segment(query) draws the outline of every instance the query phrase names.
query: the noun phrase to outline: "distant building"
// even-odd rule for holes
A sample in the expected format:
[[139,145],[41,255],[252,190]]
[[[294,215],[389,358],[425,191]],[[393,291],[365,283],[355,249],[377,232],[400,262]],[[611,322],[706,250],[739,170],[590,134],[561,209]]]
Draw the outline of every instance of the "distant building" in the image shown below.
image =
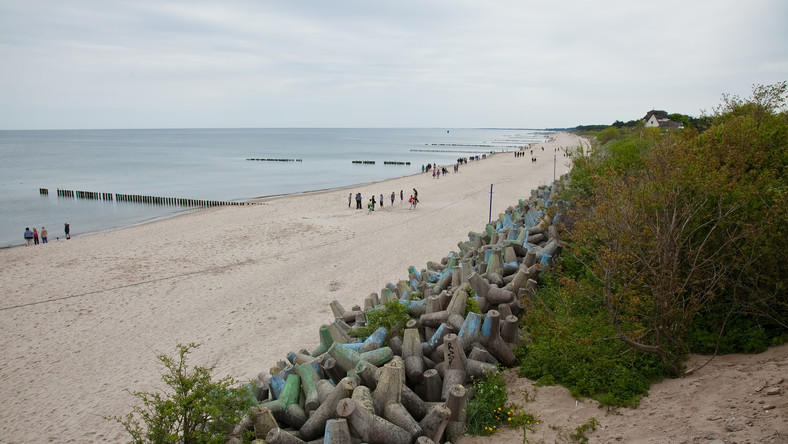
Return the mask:
[[647,113],[643,119],[646,127],[671,128],[683,129],[683,125],[681,123],[670,120],[668,116],[667,112],[659,110],[652,110]]

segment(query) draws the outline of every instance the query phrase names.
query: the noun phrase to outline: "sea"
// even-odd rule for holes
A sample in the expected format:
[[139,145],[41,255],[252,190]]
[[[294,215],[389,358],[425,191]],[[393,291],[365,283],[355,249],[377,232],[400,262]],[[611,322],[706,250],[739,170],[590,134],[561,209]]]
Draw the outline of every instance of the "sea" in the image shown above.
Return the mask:
[[[245,202],[258,198],[339,188],[417,174],[424,164],[453,165],[458,158],[484,155],[491,152],[514,151],[527,144],[544,142],[550,135],[549,131],[534,129],[441,128],[265,128],[261,129],[128,129],[104,130],[0,130],[0,248],[23,245],[24,228],[47,228],[50,241],[63,240],[64,224],[69,222],[72,237],[121,228],[200,209],[196,206],[151,204],[115,200],[117,194],[228,202]],[[112,195],[113,199],[87,198],[77,191]]]

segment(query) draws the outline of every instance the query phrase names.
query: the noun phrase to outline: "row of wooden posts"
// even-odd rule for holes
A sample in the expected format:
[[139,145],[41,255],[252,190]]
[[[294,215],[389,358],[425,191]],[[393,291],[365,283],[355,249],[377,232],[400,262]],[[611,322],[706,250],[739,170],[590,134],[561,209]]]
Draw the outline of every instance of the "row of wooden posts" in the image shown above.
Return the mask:
[[[180,198],[139,195],[129,194],[68,190],[57,189],[57,196],[66,198],[86,199],[108,201],[125,202],[156,205],[185,206],[183,207],[203,207],[226,206],[245,205],[249,203],[243,202],[222,201]],[[49,190],[44,188],[39,188],[40,195],[49,195]]]
[[[533,190],[529,199],[509,208],[480,232],[468,232],[468,240],[457,244],[458,249],[438,262],[428,262],[425,269],[408,268],[408,277],[367,296],[362,304],[347,310],[335,299],[330,305],[334,321],[319,327],[319,344],[315,349],[294,351],[268,371],[261,372],[249,387],[259,403],[247,417],[234,427],[226,443],[239,444],[247,431],[270,444],[302,444],[316,442],[335,444],[362,442],[377,444],[430,444],[455,442],[463,436],[468,418],[465,409],[474,393],[465,387],[500,365],[510,367],[516,363],[515,349],[526,340],[517,323],[531,304],[536,291],[538,275],[561,253],[562,244],[552,218],[545,211],[560,190],[558,185]],[[388,303],[405,305],[410,319],[398,333],[381,327],[362,341],[355,338],[373,311],[385,310]],[[480,312],[465,310],[472,297]]]
[[[411,162],[407,161],[384,161],[383,164],[386,165],[411,165]],[[351,162],[354,164],[376,164],[376,161],[372,160],[355,160]]]

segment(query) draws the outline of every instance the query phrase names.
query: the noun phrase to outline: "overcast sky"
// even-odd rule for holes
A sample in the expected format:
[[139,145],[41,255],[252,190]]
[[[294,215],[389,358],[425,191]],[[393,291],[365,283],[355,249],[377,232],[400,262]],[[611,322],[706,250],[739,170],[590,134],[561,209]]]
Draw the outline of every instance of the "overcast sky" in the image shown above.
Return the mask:
[[723,92],[748,97],[754,84],[769,84],[788,79],[788,0],[642,1],[599,1],[577,0],[527,1],[400,0],[396,1],[198,0],[0,0],[0,129],[256,127],[564,127],[641,118],[651,108],[697,116],[719,103]]

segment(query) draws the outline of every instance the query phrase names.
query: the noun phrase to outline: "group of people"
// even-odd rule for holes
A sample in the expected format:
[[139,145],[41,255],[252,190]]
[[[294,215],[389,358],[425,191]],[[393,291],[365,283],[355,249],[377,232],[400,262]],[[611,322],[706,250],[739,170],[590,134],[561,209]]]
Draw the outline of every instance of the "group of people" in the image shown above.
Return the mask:
[[[526,153],[524,152],[526,151],[515,151],[514,154],[516,158],[519,157],[524,157]],[[532,148],[530,151],[531,158],[531,162],[533,163],[537,161],[537,157],[535,156],[534,155],[534,151]],[[544,151],[544,147],[542,145],[541,150]]]
[[[439,166],[436,164],[429,164],[422,165],[422,173],[427,172],[428,174],[431,170],[433,178],[439,179],[442,173],[445,177],[450,171],[444,166]],[[458,162],[453,165],[453,170],[455,173],[459,171],[459,166],[463,159],[458,159]],[[467,157],[465,161],[467,164]]]
[[[367,208],[369,212],[375,211],[375,207],[378,206],[381,210],[384,206],[384,196],[381,192],[377,201],[374,193],[367,203]],[[409,199],[410,209],[414,209],[418,201],[417,197],[418,193],[414,187],[412,194]],[[361,192],[355,194],[356,209],[363,209],[362,204],[363,198]],[[390,195],[390,205],[393,207],[396,200],[396,194],[393,190]],[[348,207],[351,208],[354,197],[353,193],[349,193],[348,200]],[[400,189],[400,202],[404,201],[404,191]]]
[[[27,226],[24,233],[24,238],[26,242],[26,246],[37,245],[40,243],[44,244],[48,243],[48,232],[46,228],[42,225],[40,233],[35,226],[32,230]],[[65,238],[70,240],[70,227],[69,223],[65,223],[64,226]]]

